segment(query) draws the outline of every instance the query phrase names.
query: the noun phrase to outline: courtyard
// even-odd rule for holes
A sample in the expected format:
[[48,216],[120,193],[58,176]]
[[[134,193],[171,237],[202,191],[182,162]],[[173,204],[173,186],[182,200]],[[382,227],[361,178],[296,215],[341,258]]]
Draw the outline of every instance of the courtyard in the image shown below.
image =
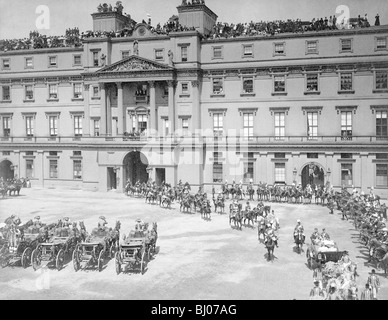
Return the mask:
[[[257,241],[257,228],[242,227],[242,231],[230,228],[227,214],[212,213],[210,221],[202,220],[199,213],[180,213],[178,203],[173,203],[171,209],[164,209],[156,205],[146,204],[144,198],[132,198],[116,192],[103,193],[74,190],[23,188],[19,196],[0,199],[0,222],[12,214],[18,215],[23,223],[40,215],[42,223],[52,223],[67,216],[73,221],[84,221],[87,231],[97,226],[99,216],[105,216],[109,226],[113,228],[117,219],[121,222],[120,239],[134,227],[137,217],[146,222],[158,222],[157,252],[154,258],[149,262],[143,275],[136,272],[116,275],[114,259],[108,261],[101,272],[93,270],[75,272],[70,261],[61,271],[45,268],[35,271],[31,266],[26,269],[17,266],[0,269],[0,299],[125,299],[220,300],[275,300],[308,299],[313,283],[312,271],[307,268],[305,252],[307,245],[301,255],[295,252],[292,234],[298,218],[302,220],[305,230],[307,244],[314,228],[325,228],[340,249],[349,251],[351,259],[357,263],[359,276],[357,280],[359,291],[363,289],[369,274],[374,266],[367,264],[367,250],[359,241],[358,234],[350,221],[343,221],[339,213],[330,216],[328,208],[317,205],[302,205],[269,203],[280,221],[279,248],[275,248],[275,261],[266,262],[265,246]],[[381,270],[377,270],[381,285],[379,299],[388,299],[388,278]],[[258,205],[256,200],[251,205]]]

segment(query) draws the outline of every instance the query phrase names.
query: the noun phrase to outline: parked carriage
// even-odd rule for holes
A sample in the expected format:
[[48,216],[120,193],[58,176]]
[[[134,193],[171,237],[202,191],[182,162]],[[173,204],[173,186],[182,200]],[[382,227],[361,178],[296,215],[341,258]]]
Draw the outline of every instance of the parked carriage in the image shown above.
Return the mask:
[[46,266],[47,265],[54,265],[59,272],[62,269],[65,262],[71,260],[73,252],[76,246],[81,240],[81,236],[79,231],[74,227],[72,229],[69,227],[63,227],[60,225],[52,230],[52,231],[49,239],[45,242],[40,243],[32,253],[32,263],[34,270],[39,269],[44,262]]
[[0,243],[1,244],[0,255],[0,264],[2,268],[3,268],[9,265],[15,265],[19,263],[21,264],[23,268],[27,268],[31,264],[32,256],[33,251],[42,243],[47,239],[47,228],[40,229],[32,227],[28,227],[25,233],[22,229],[22,231],[20,240],[17,245],[16,250],[12,250],[11,240],[10,239],[11,235],[9,233],[8,239],[2,239]]
[[74,270],[77,271],[82,268],[84,269],[91,266],[93,267],[97,266],[98,271],[102,271],[103,266],[106,259],[111,259],[113,258],[118,247],[119,237],[120,222],[117,220],[115,229],[104,227],[99,227],[93,230],[91,234],[87,236],[85,228],[81,229],[85,232],[84,240],[76,245],[72,258]]
[[115,261],[116,273],[119,274],[123,271],[124,266],[124,272],[130,268],[133,270],[139,269],[142,275],[143,274],[147,264],[152,258],[156,252],[157,230],[157,224],[153,223],[152,230],[148,230],[148,224],[145,224],[143,230],[132,230],[127,238],[125,236],[123,243],[120,243],[119,249],[115,256]]

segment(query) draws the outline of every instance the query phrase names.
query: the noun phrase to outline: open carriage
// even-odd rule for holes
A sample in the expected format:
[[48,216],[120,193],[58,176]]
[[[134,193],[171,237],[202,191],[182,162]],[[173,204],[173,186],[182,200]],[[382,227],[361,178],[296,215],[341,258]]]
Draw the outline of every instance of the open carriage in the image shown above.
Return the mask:
[[152,258],[156,252],[157,230],[157,224],[153,223],[152,230],[148,230],[148,224],[146,224],[142,230],[132,230],[128,237],[124,237],[123,243],[120,243],[119,249],[115,256],[115,261],[116,273],[119,274],[123,271],[123,266],[125,272],[129,267],[132,270],[136,269],[140,270],[141,274],[144,274],[144,271],[147,264]]
[[309,244],[306,253],[307,263],[310,269],[313,268],[314,264],[320,263],[323,265],[328,262],[338,262],[348,251],[339,251],[337,244],[335,242],[328,240],[321,240],[321,241]]
[[44,242],[40,243],[32,253],[32,265],[35,270],[39,269],[44,262],[47,265],[54,265],[59,272],[62,269],[65,262],[71,260],[72,254],[77,244],[81,241],[81,237],[79,231],[75,228],[57,226],[50,233],[50,237]]
[[91,234],[85,237],[84,241],[78,243],[73,253],[73,258],[72,256],[74,270],[77,271],[82,268],[84,269],[88,267],[97,267],[98,271],[102,271],[102,269],[106,259],[112,259],[114,256],[118,246],[119,240],[120,221],[117,221],[115,229],[104,227],[99,227],[93,230]]

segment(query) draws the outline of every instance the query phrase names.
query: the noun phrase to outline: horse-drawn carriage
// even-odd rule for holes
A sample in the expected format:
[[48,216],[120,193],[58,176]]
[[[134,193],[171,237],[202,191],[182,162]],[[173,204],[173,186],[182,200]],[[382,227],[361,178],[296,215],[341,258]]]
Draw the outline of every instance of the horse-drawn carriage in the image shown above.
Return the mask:
[[76,272],[84,266],[84,268],[91,266],[97,266],[98,271],[102,271],[104,263],[107,258],[113,258],[118,247],[119,241],[120,222],[117,220],[115,230],[104,226],[100,226],[94,229],[90,235],[87,233],[83,222],[80,222],[83,241],[76,245],[72,258],[73,260],[73,266]]
[[81,236],[79,231],[75,225],[71,228],[67,225],[63,225],[61,219],[53,230],[52,228],[48,240],[39,244],[32,253],[32,263],[34,270],[39,269],[44,262],[47,265],[55,265],[55,268],[59,271],[62,269],[65,262],[71,260],[73,252],[76,246],[81,240]]
[[315,264],[319,263],[323,265],[328,262],[338,262],[343,256],[347,254],[347,251],[339,251],[337,244],[333,241],[329,240],[320,240],[309,245],[306,252],[307,264],[311,270]]
[[147,262],[151,260],[156,251],[156,242],[158,237],[157,232],[157,225],[154,221],[152,230],[148,230],[148,222],[139,230],[132,230],[126,238],[124,235],[123,243],[120,243],[119,248],[115,255],[115,263],[116,273],[119,274],[123,271],[122,266],[125,272],[128,268],[135,269],[140,269],[141,274],[144,274],[144,272]]

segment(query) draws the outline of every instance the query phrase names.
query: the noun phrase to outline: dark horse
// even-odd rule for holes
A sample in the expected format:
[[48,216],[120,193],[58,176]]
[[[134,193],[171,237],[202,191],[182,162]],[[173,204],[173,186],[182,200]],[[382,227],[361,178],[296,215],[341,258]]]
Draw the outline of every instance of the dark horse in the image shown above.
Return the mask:
[[264,241],[264,243],[266,247],[268,253],[267,256],[267,261],[273,261],[274,255],[274,250],[276,243],[276,241],[271,237],[269,236],[268,235]]
[[298,231],[296,235],[294,237],[295,242],[296,246],[296,250],[300,255],[303,250],[302,248],[305,240],[305,237],[301,231]]

